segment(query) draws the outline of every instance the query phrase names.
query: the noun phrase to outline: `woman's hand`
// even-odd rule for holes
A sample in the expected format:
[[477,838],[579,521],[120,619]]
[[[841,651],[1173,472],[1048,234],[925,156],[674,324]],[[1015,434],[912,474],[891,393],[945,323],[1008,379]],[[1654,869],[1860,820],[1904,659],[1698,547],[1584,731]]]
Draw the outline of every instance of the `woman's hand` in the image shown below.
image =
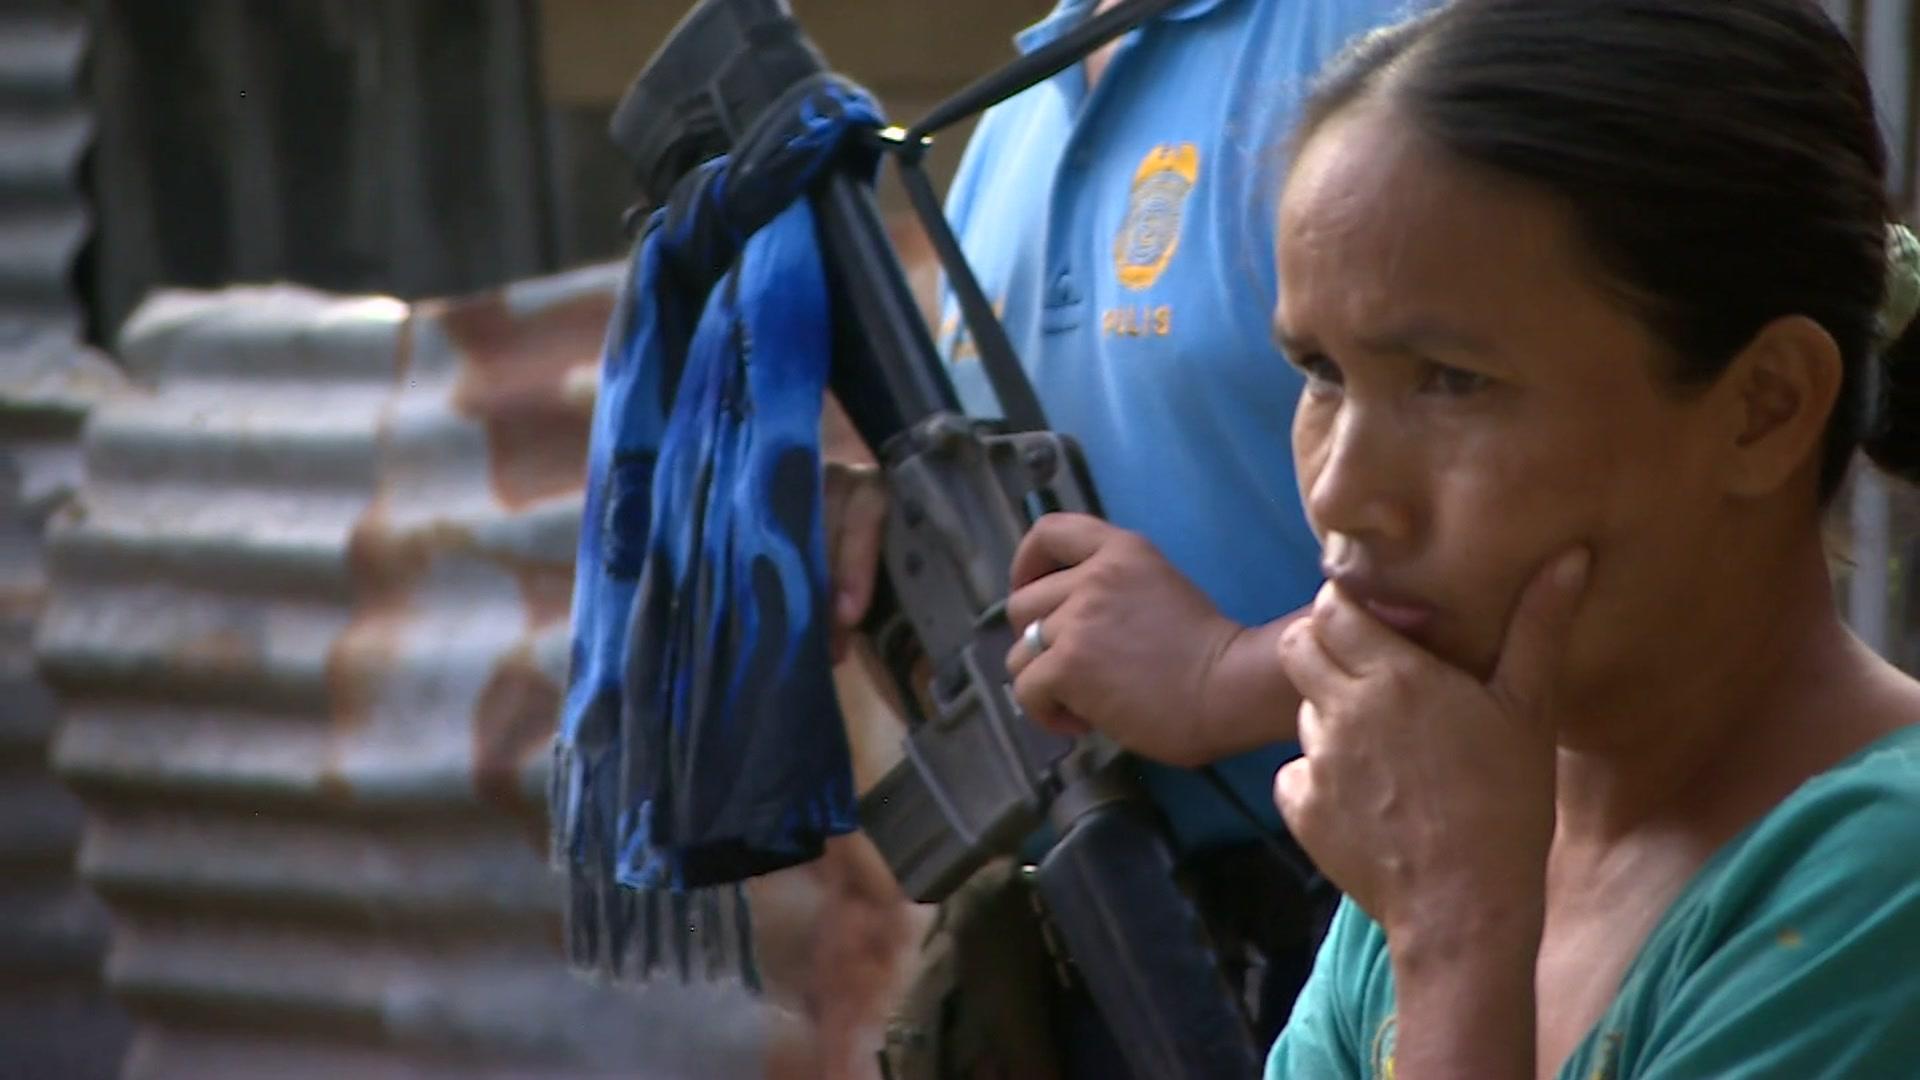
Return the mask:
[[1322,870],[1385,930],[1393,972],[1398,1031],[1394,1071],[1401,1077],[1531,1078],[1536,1074],[1534,978],[1544,917],[1546,864],[1554,830],[1556,743],[1551,697],[1560,675],[1570,624],[1586,579],[1588,555],[1582,548],[1554,559],[1530,582],[1511,617],[1494,674],[1486,682],[1448,666],[1400,636],[1331,584],[1322,589],[1309,617],[1289,627],[1280,644],[1281,663],[1302,695],[1298,732],[1304,755],[1279,770],[1274,793],[1288,827]]
[[1279,771],[1274,795],[1290,829],[1323,872],[1388,931],[1390,939],[1430,942],[1435,932],[1468,934],[1483,923],[1539,934],[1546,860],[1554,829],[1555,738],[1550,699],[1560,672],[1568,631],[1585,579],[1587,555],[1582,549],[1560,555],[1534,577],[1516,605],[1493,676],[1486,683],[1442,662],[1394,632],[1331,583],[1323,588],[1308,618],[1295,623],[1281,638],[1280,662],[1302,696],[1298,732],[1304,755]]
[[1198,763],[1211,755],[1201,731],[1211,676],[1246,628],[1227,618],[1147,540],[1094,517],[1056,512],[1042,517],[1024,539],[1013,562],[1008,618],[1017,633],[1039,620],[1046,647],[1036,655],[1029,643],[1017,642],[1007,660],[1017,700],[1030,717],[1052,730],[1076,735],[1094,727],[1128,749],[1148,757],[1179,764]]

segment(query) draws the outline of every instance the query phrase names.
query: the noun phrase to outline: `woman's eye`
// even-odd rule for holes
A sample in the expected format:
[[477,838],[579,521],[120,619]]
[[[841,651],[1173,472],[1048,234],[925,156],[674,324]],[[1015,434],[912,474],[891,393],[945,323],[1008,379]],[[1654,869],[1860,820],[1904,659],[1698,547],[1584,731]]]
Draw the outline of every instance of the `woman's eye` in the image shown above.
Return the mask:
[[1339,386],[1343,380],[1339,367],[1328,357],[1323,354],[1310,354],[1300,358],[1297,362],[1297,366],[1305,375],[1310,383],[1322,386]]
[[1492,384],[1492,378],[1479,373],[1438,363],[1429,365],[1422,382],[1422,391],[1449,396],[1467,396],[1483,390]]

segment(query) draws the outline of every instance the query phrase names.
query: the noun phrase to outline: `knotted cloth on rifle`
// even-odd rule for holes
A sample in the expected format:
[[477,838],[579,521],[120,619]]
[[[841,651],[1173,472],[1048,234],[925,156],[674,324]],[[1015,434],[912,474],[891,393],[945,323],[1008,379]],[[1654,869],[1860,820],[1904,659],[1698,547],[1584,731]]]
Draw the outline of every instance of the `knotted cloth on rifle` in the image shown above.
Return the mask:
[[803,196],[822,170],[846,164],[849,137],[882,124],[876,103],[851,84],[824,75],[798,85],[760,120],[732,154],[691,171],[648,222],[635,250],[606,342],[593,421],[572,614],[571,663],[550,788],[555,858],[571,878],[568,947],[574,964],[617,978],[641,979],[665,966],[756,981],[742,880],[818,857],[826,838],[857,828],[849,749],[831,677],[818,427],[831,353],[830,308],[813,216]]

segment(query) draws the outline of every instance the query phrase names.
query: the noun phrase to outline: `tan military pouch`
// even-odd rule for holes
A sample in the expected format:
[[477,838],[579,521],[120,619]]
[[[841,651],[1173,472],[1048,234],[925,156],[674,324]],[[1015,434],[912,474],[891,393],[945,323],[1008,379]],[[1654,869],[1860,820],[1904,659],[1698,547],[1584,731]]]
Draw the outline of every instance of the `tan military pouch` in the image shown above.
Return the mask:
[[997,860],[984,868],[945,901],[924,942],[911,986],[889,1026],[881,1057],[882,1075],[890,1080],[1055,1080],[1063,1074],[1050,1019],[1058,984],[1053,960],[1044,941],[1031,889],[1012,860]]

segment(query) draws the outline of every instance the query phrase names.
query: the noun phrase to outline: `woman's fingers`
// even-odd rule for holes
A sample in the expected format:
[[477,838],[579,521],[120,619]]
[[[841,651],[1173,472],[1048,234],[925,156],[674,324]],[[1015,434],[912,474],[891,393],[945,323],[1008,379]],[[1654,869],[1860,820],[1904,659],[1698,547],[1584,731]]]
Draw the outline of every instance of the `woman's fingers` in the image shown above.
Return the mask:
[[1303,756],[1275,774],[1273,797],[1293,833],[1330,879],[1384,925],[1462,892],[1471,895],[1537,879],[1553,835],[1554,743],[1535,725],[1559,673],[1585,570],[1584,557],[1571,552],[1538,572],[1509,619],[1507,640],[1490,682],[1451,666],[1406,638],[1334,584],[1322,589],[1310,614],[1280,640],[1280,663],[1303,697],[1297,724]]
[[1322,587],[1313,604],[1311,620],[1317,637],[1333,662],[1352,675],[1363,676],[1404,661],[1409,656],[1424,655],[1418,648],[1376,617],[1337,585],[1328,581]]
[[1489,685],[1493,693],[1515,711],[1525,715],[1545,715],[1551,691],[1560,674],[1575,613],[1584,592],[1590,561],[1589,551],[1580,546],[1550,561],[1534,577],[1522,595],[1509,623],[1502,652]]
[[1273,798],[1290,835],[1301,841],[1304,846],[1313,834],[1313,823],[1307,811],[1312,798],[1313,780],[1309,758],[1302,756],[1285,763],[1276,773],[1273,789]]
[[1297,619],[1282,632],[1278,647],[1280,663],[1293,687],[1307,703],[1318,702],[1323,705],[1343,695],[1354,681],[1354,676],[1338,663],[1324,643],[1315,625],[1320,616],[1316,614]]

